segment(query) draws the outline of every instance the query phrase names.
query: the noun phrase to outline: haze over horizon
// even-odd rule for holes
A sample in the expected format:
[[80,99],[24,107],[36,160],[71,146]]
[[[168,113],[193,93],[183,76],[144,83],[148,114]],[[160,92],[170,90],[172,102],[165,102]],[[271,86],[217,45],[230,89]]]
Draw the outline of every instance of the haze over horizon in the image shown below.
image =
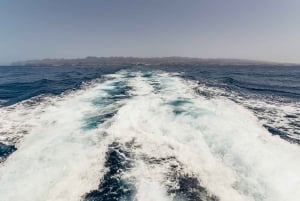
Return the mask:
[[228,58],[245,59],[280,62],[300,63],[300,28],[299,24],[300,18],[300,1],[294,0],[261,0],[246,1],[232,0],[224,1],[194,0],[188,1],[170,0],[160,1],[156,0],[146,1],[131,0],[127,1],[106,0],[71,1],[63,0],[43,1],[33,0],[23,1],[19,0],[15,1],[3,0],[0,4],[0,65],[8,64],[14,61],[50,58],[80,58],[88,56],[125,56],[148,57],[161,57],[176,56],[206,58]]

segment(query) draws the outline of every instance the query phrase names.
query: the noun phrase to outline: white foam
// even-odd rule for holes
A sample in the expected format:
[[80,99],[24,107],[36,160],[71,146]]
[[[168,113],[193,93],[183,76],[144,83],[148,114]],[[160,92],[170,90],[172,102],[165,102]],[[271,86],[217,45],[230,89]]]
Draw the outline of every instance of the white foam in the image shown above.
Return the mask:
[[[128,140],[132,137],[136,137],[137,141],[142,144],[143,148],[142,152],[151,156],[160,157],[164,155],[175,155],[185,166],[191,172],[195,173],[208,190],[223,200],[268,200],[272,201],[283,200],[295,201],[299,199],[300,178],[297,173],[300,167],[299,155],[300,151],[298,146],[289,143],[276,137],[271,136],[258,122],[251,112],[226,99],[217,99],[207,100],[192,93],[190,84],[178,78],[162,75],[157,77],[164,88],[158,95],[149,90],[137,94],[144,94],[135,98],[119,110],[115,123],[109,131]],[[176,115],[172,112],[174,106],[166,104],[170,100],[184,99],[190,102],[179,108],[187,111],[181,115]],[[131,82],[137,91],[149,88],[149,83],[138,78]]]
[[164,178],[162,174],[162,167],[159,168],[151,166],[151,167],[140,161],[141,162],[137,162],[136,166],[132,171],[133,177],[134,175],[137,180],[136,185],[137,189],[137,193],[135,197],[135,199],[139,200],[148,201],[158,201],[156,200],[165,201],[169,201],[173,200],[167,195],[167,190],[163,183]]
[[[300,177],[298,173],[300,169],[300,148],[268,133],[250,111],[224,98],[207,99],[197,95],[192,91],[196,83],[185,81],[175,76],[165,73],[154,74],[151,78],[142,77],[142,73],[137,73],[135,78],[130,79],[129,84],[133,89],[133,97],[103,108],[93,105],[92,101],[106,96],[103,90],[112,87],[111,83],[115,80],[127,80],[123,73],[112,75],[110,80],[67,95],[37,109],[32,113],[23,108],[22,117],[31,127],[29,133],[16,152],[0,168],[0,201],[39,200],[80,200],[82,195],[96,188],[103,173],[105,152],[108,144],[116,139],[122,142],[127,142],[135,139],[137,147],[133,150],[135,155],[135,167],[130,171],[124,173],[124,178],[135,178],[137,190],[136,200],[173,200],[167,193],[167,182],[166,174],[170,171],[168,162],[150,166],[145,163],[143,156],[159,158],[174,156],[182,164],[184,173],[188,173],[198,178],[201,184],[211,193],[225,201],[298,201],[300,196]],[[84,120],[87,115],[105,112],[112,109],[119,108],[117,114],[104,126],[90,130],[83,130]],[[10,117],[7,122],[20,120],[20,115]],[[157,82],[161,86],[159,91],[152,86],[153,81]],[[173,103],[179,99],[182,103]],[[108,137],[101,135],[104,131]],[[173,112],[176,108],[180,113]]]
[[[292,141],[296,141],[300,139],[299,126],[297,126],[300,121],[300,106],[298,101],[291,100],[281,97],[276,97],[253,94],[252,95],[240,93],[232,90],[225,89],[218,87],[207,86],[203,83],[199,83],[197,87],[198,92],[202,93],[207,94],[212,97],[218,97],[222,96],[226,97],[243,106],[252,110],[255,116],[259,118],[259,122],[263,125],[266,125],[276,129],[282,132]],[[293,116],[293,118],[288,118],[289,114]]]
[[[18,114],[10,117],[16,122],[22,123],[24,119],[30,126],[29,135],[27,135],[19,146],[17,151],[0,167],[0,201],[17,201],[22,200],[26,201],[53,200],[79,200],[84,194],[97,187],[103,167],[106,146],[101,135],[103,128],[91,130],[86,130],[82,129],[85,123],[84,120],[86,116],[96,112],[97,113],[105,112],[106,108],[99,108],[92,104],[92,100],[104,98],[108,95],[103,90],[111,87],[113,80],[100,84],[95,84],[88,88],[67,95],[61,98],[52,97],[51,104],[35,107],[33,114],[23,106],[18,108]],[[114,79],[120,79],[118,75]]]

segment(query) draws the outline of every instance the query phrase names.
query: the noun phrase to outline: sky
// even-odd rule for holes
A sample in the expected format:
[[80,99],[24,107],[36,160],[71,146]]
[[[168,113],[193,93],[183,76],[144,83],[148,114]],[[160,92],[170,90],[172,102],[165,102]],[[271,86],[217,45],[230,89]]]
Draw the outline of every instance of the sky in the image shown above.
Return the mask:
[[206,58],[234,58],[284,62],[300,63],[300,0],[0,0],[0,64],[4,65],[14,61],[49,58],[80,58],[88,56],[128,56],[147,57],[182,56]]

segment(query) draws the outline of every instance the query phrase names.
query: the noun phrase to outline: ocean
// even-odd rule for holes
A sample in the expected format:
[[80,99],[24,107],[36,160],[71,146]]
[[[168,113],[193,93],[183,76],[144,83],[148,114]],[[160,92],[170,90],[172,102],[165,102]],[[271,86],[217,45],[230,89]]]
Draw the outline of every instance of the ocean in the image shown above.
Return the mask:
[[43,200],[54,201],[110,201],[114,200],[135,201],[163,201],[167,200],[210,201],[298,201],[300,197],[300,67],[278,66],[180,66],[74,67],[29,67],[7,66],[0,69],[0,201],[38,201]]

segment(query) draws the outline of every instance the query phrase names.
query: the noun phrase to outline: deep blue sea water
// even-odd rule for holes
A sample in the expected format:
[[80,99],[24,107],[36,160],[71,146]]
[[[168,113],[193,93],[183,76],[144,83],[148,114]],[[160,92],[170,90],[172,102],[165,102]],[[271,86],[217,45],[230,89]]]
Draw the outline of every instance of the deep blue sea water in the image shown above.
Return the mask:
[[26,67],[8,66],[0,67],[0,100],[3,106],[7,106],[30,98],[36,96],[43,94],[50,94],[57,95],[61,93],[66,90],[79,88],[83,82],[89,81],[93,79],[98,78],[105,74],[113,73],[121,69],[121,67],[104,67],[100,68],[90,67]]
[[[177,66],[175,67],[169,66],[167,67],[137,67],[138,70],[151,70],[160,69],[169,72],[177,72],[184,73],[184,78],[196,80],[217,87],[226,87],[239,92],[240,91],[278,97],[284,97],[291,100],[300,101],[300,67],[296,67],[276,66],[272,67],[256,66],[240,66],[232,67],[228,66],[216,67],[211,66],[207,67],[193,67]],[[103,67],[99,68],[95,67],[29,67],[5,66],[0,68],[0,98],[2,105],[7,106],[32,97],[43,94],[52,94],[57,95],[68,89],[77,89],[83,82],[98,78],[103,75],[116,72],[125,67]]]
[[90,201],[105,200],[215,200],[296,201],[300,196],[299,158],[300,151],[300,67],[278,66],[208,66],[187,66],[69,67],[32,67],[2,66],[0,70],[0,161],[0,200],[6,201],[19,200],[86,200]]

